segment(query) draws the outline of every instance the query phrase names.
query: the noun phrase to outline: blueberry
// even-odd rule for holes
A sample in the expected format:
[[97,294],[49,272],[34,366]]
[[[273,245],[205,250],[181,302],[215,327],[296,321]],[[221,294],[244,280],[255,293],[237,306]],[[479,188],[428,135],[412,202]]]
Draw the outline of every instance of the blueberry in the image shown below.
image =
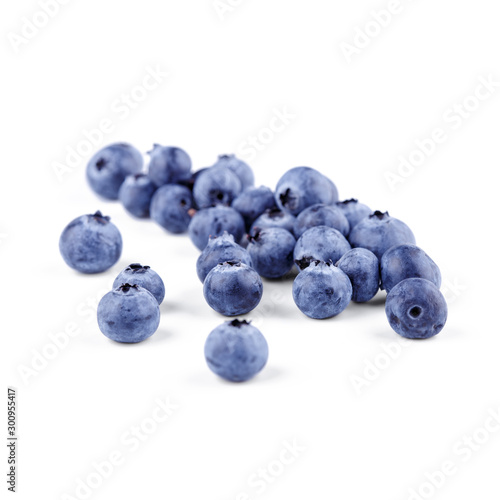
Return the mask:
[[190,179],[192,162],[188,154],[183,149],[176,147],[170,147],[162,146],[158,144],[154,144],[153,149],[147,153],[150,155],[149,170],[149,176],[157,186],[161,186],[165,184],[174,183]]
[[346,238],[349,233],[349,223],[342,210],[333,205],[315,204],[303,210],[297,217],[294,226],[294,234],[296,238],[299,238],[306,230],[316,226],[327,226],[339,230]]
[[267,187],[262,186],[260,187],[250,187],[246,189],[233,200],[232,205],[243,217],[247,228],[250,228],[253,222],[266,210],[275,207],[274,193]]
[[357,199],[350,199],[339,202],[337,202],[336,205],[340,210],[341,209],[349,222],[350,227],[351,231],[361,220],[370,215],[373,211],[365,204],[359,203]]
[[343,235],[336,229],[325,226],[316,226],[304,232],[297,242],[294,251],[294,259],[300,271],[304,269],[313,261],[319,260],[326,262],[331,261],[336,262],[347,252],[352,248]]
[[220,325],[209,334],[205,344],[204,353],[208,366],[216,375],[233,382],[242,382],[250,379],[262,370],[268,359],[268,344],[260,331],[246,321],[233,320]]
[[214,267],[208,274],[205,279],[203,288],[204,296],[208,304],[216,311],[227,316],[234,316],[248,313],[258,305],[261,299],[263,291],[263,285],[260,277],[256,271],[250,267],[238,261],[228,261]]
[[306,208],[312,205],[320,203],[328,204],[332,204],[338,201],[338,192],[336,187],[332,181],[315,169],[308,167],[296,167],[287,171],[280,179],[277,184],[275,195],[276,203],[278,207],[291,213],[297,215]]
[[187,187],[176,184],[166,184],[159,188],[152,197],[150,210],[152,219],[166,230],[172,233],[178,234],[186,232],[191,221],[190,209],[191,211],[193,204],[191,192]]
[[68,266],[82,273],[90,274],[103,272],[115,264],[121,256],[122,248],[122,237],[116,226],[110,221],[110,217],[102,215],[99,210],[94,214],[80,216],[68,224],[62,233],[59,242],[60,253]]
[[363,248],[355,248],[344,254],[335,265],[344,272],[350,279],[353,289],[353,293],[352,300],[359,303],[368,302],[378,293],[380,280],[379,259],[370,251]]
[[382,287],[389,293],[396,284],[408,278],[421,278],[426,279],[432,282],[439,288],[441,285],[441,274],[439,268],[431,258],[421,249],[414,245],[405,244],[392,247],[384,253],[380,262]]
[[119,199],[128,212],[138,218],[148,218],[150,214],[150,208],[151,200],[157,188],[156,184],[145,174],[138,173],[127,177],[123,183],[119,191]]
[[243,190],[254,185],[254,175],[252,170],[250,166],[243,161],[237,158],[233,153],[229,155],[219,155],[218,160],[214,166],[223,166],[227,167],[231,170],[237,175],[241,182]]
[[253,262],[253,266],[260,276],[267,278],[278,278],[283,276],[290,271],[294,263],[293,254],[296,241],[293,235],[285,229],[281,228],[268,228],[256,232],[254,236],[248,235],[249,243],[247,249]]
[[90,160],[87,165],[86,172],[86,176],[89,184],[95,193],[106,199],[114,200],[118,199],[120,187],[127,176],[141,171],[143,164],[143,159],[141,153],[135,148],[129,144],[123,143],[116,143],[107,146],[98,151]]
[[125,283],[105,295],[99,303],[97,311],[98,324],[101,331],[105,336],[115,341],[125,343],[136,343],[144,340],[151,336],[158,329],[160,318],[160,313],[158,302],[150,292],[139,286]]
[[196,179],[193,189],[193,196],[197,206],[200,208],[205,208],[218,205],[230,205],[233,200],[241,193],[242,189],[241,181],[233,171],[223,165],[211,167],[203,171]]
[[346,308],[350,301],[352,296],[352,286],[348,276],[331,262],[314,261],[295,278],[293,285],[293,299],[300,310],[306,315],[314,319],[323,319],[335,316],[340,313]]
[[165,294],[165,289],[164,284],[160,276],[148,266],[143,266],[137,263],[132,263],[118,275],[113,284],[113,289],[117,288],[121,285],[127,283],[131,285],[137,285],[149,291],[155,298],[160,305],[163,302]]
[[369,249],[380,259],[387,250],[392,246],[409,243],[410,244],[415,244],[415,238],[409,227],[403,222],[398,219],[392,217],[386,212],[375,211],[375,212],[362,220],[352,229],[348,239],[353,247],[360,247]]
[[256,229],[265,229],[269,227],[280,227],[287,230],[292,233],[293,233],[294,224],[296,219],[293,215],[288,212],[283,211],[278,208],[273,208],[267,210],[254,221],[250,230],[250,234],[254,234]]
[[198,211],[193,217],[189,226],[189,236],[197,248],[203,250],[208,242],[210,236],[220,236],[226,231],[234,236],[235,241],[239,242],[244,234],[245,230],[244,222],[242,216],[234,209],[230,207],[219,206],[205,209]]
[[444,297],[437,287],[428,280],[420,278],[409,278],[396,284],[387,296],[385,308],[390,325],[399,335],[409,339],[426,339],[438,334],[443,328],[447,319],[447,305]]
[[253,262],[248,252],[234,241],[234,237],[225,231],[221,236],[211,237],[197,261],[197,274],[202,284],[209,272],[217,265],[229,261],[239,261],[253,268]]

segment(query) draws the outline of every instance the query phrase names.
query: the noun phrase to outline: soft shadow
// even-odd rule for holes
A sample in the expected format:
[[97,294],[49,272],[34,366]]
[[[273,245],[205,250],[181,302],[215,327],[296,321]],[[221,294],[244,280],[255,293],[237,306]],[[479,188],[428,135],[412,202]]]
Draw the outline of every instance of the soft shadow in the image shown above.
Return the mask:
[[211,387],[222,385],[223,386],[242,386],[254,385],[263,383],[267,383],[270,381],[278,379],[286,374],[284,371],[275,367],[265,367],[261,372],[251,379],[245,382],[231,382],[220,377],[214,373],[207,367],[206,370],[200,371],[188,377],[188,381],[198,386]]

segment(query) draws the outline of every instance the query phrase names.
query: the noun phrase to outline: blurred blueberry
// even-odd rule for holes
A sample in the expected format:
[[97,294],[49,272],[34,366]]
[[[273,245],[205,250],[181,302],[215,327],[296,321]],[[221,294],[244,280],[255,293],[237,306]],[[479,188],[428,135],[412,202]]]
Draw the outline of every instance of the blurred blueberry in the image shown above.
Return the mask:
[[297,242],[294,251],[294,259],[299,270],[303,270],[312,262],[318,260],[326,262],[330,261],[336,262],[347,252],[352,248],[343,235],[336,229],[325,226],[316,226],[304,232]]
[[296,241],[293,235],[285,229],[281,228],[267,228],[256,232],[253,236],[248,235],[249,243],[247,249],[253,262],[253,266],[260,276],[267,278],[278,278],[283,276],[290,271],[294,263],[293,254]]
[[296,238],[299,238],[306,230],[316,226],[327,226],[339,230],[346,238],[349,233],[349,222],[341,210],[334,205],[316,204],[303,210],[297,217],[294,226],[294,234]]
[[186,232],[191,221],[190,211],[192,208],[192,198],[191,191],[187,187],[176,184],[166,184],[158,189],[152,197],[150,210],[152,219],[169,232],[177,234]]
[[121,256],[122,248],[122,237],[116,226],[110,221],[110,217],[102,215],[99,210],[94,214],[80,216],[68,224],[62,233],[59,242],[60,253],[68,266],[80,272],[88,274],[103,272],[115,264]]
[[162,146],[158,144],[154,144],[153,149],[147,153],[150,155],[149,170],[149,176],[157,186],[185,181],[190,179],[192,162],[189,156],[183,149],[176,147]]
[[240,180],[242,185],[242,189],[245,189],[254,185],[254,175],[252,170],[250,166],[243,161],[239,159],[233,154],[225,155],[219,155],[218,159],[214,166],[224,166],[230,169],[237,175]]
[[132,263],[118,275],[113,284],[113,289],[117,288],[121,285],[127,283],[131,285],[138,285],[147,290],[156,298],[158,304],[162,304],[165,294],[165,289],[163,281],[157,273],[148,266],[143,266],[137,263]]
[[287,230],[293,234],[294,225],[296,218],[291,214],[278,208],[272,208],[267,210],[254,221],[250,230],[250,234],[255,234],[255,229],[265,229],[271,227],[280,227]]
[[351,230],[363,219],[370,215],[373,211],[365,204],[359,203],[357,199],[351,199],[342,201],[336,203],[337,207],[342,210],[348,221],[349,221],[350,229]]
[[237,210],[243,217],[247,228],[249,229],[254,221],[266,210],[275,207],[274,193],[267,187],[262,186],[260,187],[249,187],[237,196],[233,201],[231,206]]
[[344,272],[350,279],[353,289],[352,301],[360,303],[367,302],[373,298],[377,293],[379,289],[380,279],[379,262],[377,257],[369,250],[362,248],[355,248],[344,254],[335,265]]
[[375,212],[362,220],[350,231],[349,240],[352,246],[365,248],[371,251],[380,259],[387,250],[393,246],[407,243],[411,244],[415,244],[415,238],[411,230],[404,222],[392,217],[386,212],[375,211]]
[[139,173],[143,165],[143,158],[141,153],[131,145],[126,143],[114,143],[103,148],[93,155],[86,167],[86,174],[87,180],[94,192],[104,198],[112,200],[118,199],[120,187],[128,175]]
[[104,335],[114,341],[125,343],[136,343],[144,340],[151,336],[158,329],[160,318],[160,312],[157,300],[148,290],[139,286],[125,283],[105,295],[99,303],[97,311],[98,326]]
[[150,214],[150,208],[151,200],[157,188],[156,184],[150,179],[148,175],[139,173],[127,177],[121,186],[119,193],[119,199],[127,211],[134,216],[140,218],[148,218]]
[[234,237],[226,232],[219,236],[211,237],[203,251],[200,255],[197,261],[197,274],[202,284],[209,272],[217,265],[229,261],[239,261],[253,268],[253,262],[248,252],[234,241]]
[[222,206],[218,206],[197,211],[192,218],[189,228],[189,235],[192,241],[198,249],[203,250],[208,242],[210,236],[220,236],[226,231],[234,237],[236,241],[240,241],[245,233],[245,228],[242,216],[234,208]]
[[293,285],[293,299],[300,310],[306,315],[314,319],[324,319],[335,316],[340,313],[346,308],[350,301],[352,296],[352,286],[348,277],[344,272],[337,268],[330,262],[314,261],[295,278]]
[[319,203],[332,204],[338,201],[338,192],[336,187],[332,181],[315,169],[308,167],[296,167],[287,171],[279,180],[275,192],[275,199],[278,207],[291,213],[297,215],[308,207]]
[[221,166],[214,166],[203,171],[196,179],[193,189],[193,195],[196,205],[200,208],[206,208],[218,205],[231,205],[232,201],[241,193],[242,189],[241,181],[235,173],[227,167]]
[[385,311],[391,327],[400,335],[409,339],[427,339],[439,333],[443,328],[447,319],[447,305],[444,297],[437,287],[428,280],[420,278],[410,278],[400,282],[392,288],[386,299]]
[[380,264],[382,283],[382,288],[389,293],[394,286],[401,281],[410,278],[421,278],[426,279],[432,282],[439,288],[441,285],[441,274],[439,268],[431,258],[421,249],[414,245],[405,244],[392,247],[383,254]]
[[208,366],[216,375],[233,382],[243,382],[249,380],[262,370],[268,359],[268,344],[260,331],[246,321],[240,321],[236,319],[218,326],[209,335],[205,344],[204,353]]
[[217,265],[209,272],[204,281],[203,290],[204,296],[209,306],[218,312],[226,316],[235,316],[248,313],[258,305],[262,297],[263,289],[263,285],[260,277],[256,271],[250,267],[238,261],[230,261]]

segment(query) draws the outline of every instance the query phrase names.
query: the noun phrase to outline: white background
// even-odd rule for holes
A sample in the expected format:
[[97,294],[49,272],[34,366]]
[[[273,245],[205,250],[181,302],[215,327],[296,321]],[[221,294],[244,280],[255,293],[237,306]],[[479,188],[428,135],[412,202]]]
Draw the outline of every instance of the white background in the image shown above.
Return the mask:
[[[19,433],[18,499],[78,498],[74,488],[116,450],[125,458],[89,497],[94,498],[207,499],[266,498],[275,499],[332,498],[384,500],[410,498],[411,488],[438,499],[499,498],[500,431],[498,425],[483,433],[490,412],[499,411],[498,242],[499,88],[459,125],[446,111],[473,94],[481,77],[500,81],[498,6],[490,0],[401,1],[401,11],[349,63],[341,50],[387,1],[246,0],[220,17],[210,1],[70,1],[31,38],[16,48],[13,40],[40,9],[36,1],[2,2],[0,18],[2,36],[0,225],[2,269],[0,322],[5,385],[18,387]],[[262,134],[276,111],[285,109],[295,117],[251,159],[258,183],[273,186],[284,171],[297,165],[311,165],[332,177],[342,198],[356,197],[375,209],[386,210],[412,227],[418,242],[441,266],[450,319],[442,333],[430,341],[402,343],[386,322],[382,295],[371,304],[351,306],[339,317],[324,321],[309,320],[293,305],[290,282],[265,282],[263,302],[250,315],[270,342],[269,366],[251,382],[238,385],[222,382],[209,371],[202,356],[205,337],[224,319],[207,307],[194,269],[198,252],[186,236],[170,236],[152,223],[134,220],[117,204],[96,199],[83,178],[88,154],[59,180],[53,163],[64,163],[68,147],[75,147],[106,117],[114,127],[91,152],[107,142],[127,140],[146,152],[154,142],[185,147],[197,168],[212,164],[218,154],[239,150],[250,135]],[[153,266],[163,277],[167,292],[158,333],[140,345],[121,345],[108,340],[98,331],[94,308],[122,268],[134,261]],[[123,233],[124,251],[119,263],[105,274],[81,276],[65,266],[58,252],[58,236],[70,219],[99,209],[110,216]],[[392,191],[383,173],[397,170],[399,155],[406,156],[439,126],[448,139]],[[168,398],[178,407],[134,452],[120,437],[153,415],[157,398]],[[132,110],[118,112],[116,100],[142,82],[149,66],[170,74]],[[79,332],[42,367],[38,361],[35,375],[23,378],[19,372],[45,353],[53,354],[52,336],[74,324]],[[448,460],[456,471],[434,492],[422,483]],[[284,440],[302,447],[293,463],[278,465]],[[270,465],[276,477],[258,489],[253,474]],[[367,365],[386,361],[386,368],[364,374]],[[352,376],[372,378],[357,392]],[[460,444],[465,435],[473,435],[484,445]],[[396,352],[388,364],[385,349]]]

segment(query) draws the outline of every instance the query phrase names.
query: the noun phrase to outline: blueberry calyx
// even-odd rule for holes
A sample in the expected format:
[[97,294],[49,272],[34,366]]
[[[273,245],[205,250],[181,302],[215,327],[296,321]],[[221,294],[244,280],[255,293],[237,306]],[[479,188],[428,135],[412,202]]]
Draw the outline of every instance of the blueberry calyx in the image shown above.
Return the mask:
[[252,322],[251,321],[235,319],[229,322],[230,325],[237,328],[241,328],[244,325],[248,325]]
[[220,154],[222,155],[218,155],[218,159],[221,160],[228,160],[234,158],[234,154]]
[[150,266],[143,266],[139,263],[132,263],[127,267],[126,271],[133,271],[134,273],[138,273],[148,271],[146,270],[150,269]]
[[228,265],[232,267],[240,267],[241,265],[241,261],[237,260],[230,260],[232,261],[228,261],[218,264],[221,266]]
[[375,212],[370,215],[369,214],[369,218],[373,218],[375,217],[380,220],[383,220],[389,217],[389,213],[386,211],[387,212],[382,212],[378,210],[375,211]]
[[274,219],[279,217],[282,218],[285,216],[284,212],[277,207],[274,207],[265,211],[270,218]]
[[416,319],[420,317],[422,313],[423,312],[421,307],[419,306],[412,306],[408,311],[409,316],[414,319]]
[[125,293],[127,293],[131,290],[129,289],[136,289],[136,291],[139,287],[137,286],[139,285],[126,283],[124,284],[123,284],[117,289]]
[[254,241],[258,242],[260,239],[261,231],[263,231],[259,228],[257,227],[253,229],[253,234],[248,234],[247,236],[247,240],[250,242],[254,242]]
[[107,165],[108,161],[104,158],[100,158],[96,161],[95,165],[98,171],[101,171]]
[[146,177],[148,176],[144,173],[137,173],[133,175],[133,178],[136,180],[140,179],[144,177]]
[[300,259],[296,259],[295,262],[295,264],[300,268],[298,269],[303,270],[306,269],[312,262],[316,262],[315,261],[312,257],[308,256],[305,256]]
[[351,203],[358,203],[358,199],[350,198],[352,199],[345,200],[341,202],[340,203],[344,205],[347,205]]
[[296,197],[292,192],[290,188],[287,188],[284,193],[280,193],[280,200],[283,206],[289,208],[294,209],[296,205]]
[[103,216],[101,212],[101,211],[97,210],[91,217],[92,217],[98,222],[104,224],[110,221],[110,217],[108,216]]

